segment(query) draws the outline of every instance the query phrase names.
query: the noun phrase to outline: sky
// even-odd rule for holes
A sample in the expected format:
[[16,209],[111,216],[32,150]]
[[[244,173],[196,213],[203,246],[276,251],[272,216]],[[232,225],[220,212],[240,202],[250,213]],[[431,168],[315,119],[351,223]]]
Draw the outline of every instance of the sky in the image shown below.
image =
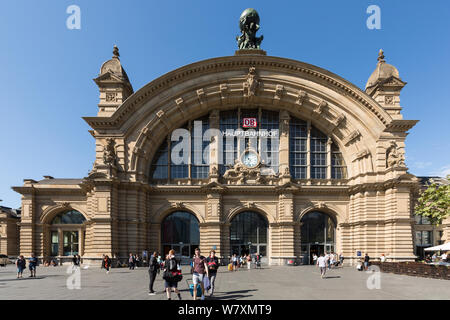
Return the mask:
[[[111,58],[114,43],[120,48],[121,59],[135,91],[156,78],[178,67],[208,58],[233,55],[237,47],[235,38],[239,33],[238,21],[242,10],[252,7],[257,10],[261,18],[259,35],[265,35],[261,46],[269,55],[299,60],[328,70],[364,89],[367,80],[375,68],[379,49],[384,49],[386,62],[398,67],[401,79],[409,84],[400,93],[404,119],[419,120],[406,139],[406,162],[410,172],[416,175],[444,176],[450,173],[450,79],[450,1],[391,0],[387,1],[343,0],[299,1],[234,1],[198,0],[194,1],[112,0],[17,0],[2,2],[0,13],[0,37],[2,44],[0,51],[0,128],[1,132],[0,181],[0,205],[16,208],[20,207],[20,195],[12,190],[10,186],[21,186],[24,178],[39,180],[46,174],[58,178],[81,178],[86,176],[92,167],[95,154],[94,138],[87,132],[91,127],[80,117],[97,115],[99,90],[92,79],[97,77],[102,63]],[[370,5],[379,5],[381,16],[381,29],[369,29],[366,23],[371,14],[366,12]],[[68,29],[66,22],[70,15],[66,11],[71,4],[80,7],[80,29]]]

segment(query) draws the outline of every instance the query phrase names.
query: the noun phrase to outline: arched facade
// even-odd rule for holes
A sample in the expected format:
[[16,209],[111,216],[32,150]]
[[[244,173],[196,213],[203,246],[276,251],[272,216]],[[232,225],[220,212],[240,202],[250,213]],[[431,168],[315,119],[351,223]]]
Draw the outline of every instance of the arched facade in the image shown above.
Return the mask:
[[[85,257],[95,259],[104,254],[120,256],[145,250],[162,250],[161,224],[166,216],[175,211],[188,211],[199,220],[200,236],[199,245],[204,253],[214,247],[219,257],[228,257],[231,252],[230,229],[234,217],[242,212],[257,212],[267,220],[268,229],[266,254],[269,264],[282,264],[291,259],[302,260],[305,253],[301,241],[301,218],[313,209],[333,216],[335,227],[333,249],[352,260],[358,250],[375,256],[384,253],[396,260],[414,260],[412,236],[412,196],[418,186],[416,178],[408,173],[403,160],[406,132],[417,122],[402,119],[398,95],[402,85],[398,77],[378,84],[380,90],[373,90],[373,82],[366,92],[331,72],[302,62],[265,55],[259,51],[244,54],[238,51],[236,55],[205,60],[182,67],[152,81],[134,93],[117,55],[108,62],[116,68],[103,69],[95,80],[100,89],[99,111],[97,117],[85,117],[96,143],[96,160],[89,175],[75,182],[58,185],[56,179],[43,183],[53,185],[52,194],[55,202],[78,203],[87,213]],[[42,209],[40,194],[48,194],[41,181],[26,180],[23,187],[15,188],[24,195],[21,235],[30,240],[32,234],[41,232],[33,217],[39,217]],[[256,130],[278,130],[277,138],[268,144],[270,161],[261,161],[261,142],[233,141],[227,151],[223,132],[244,128],[244,119],[256,119]],[[202,121],[199,131],[204,139],[197,143],[189,135],[190,147],[186,154],[188,163],[172,165],[173,152],[180,140],[172,140],[174,130],[181,129],[193,136],[198,121]],[[248,150],[254,148],[256,166],[245,165]],[[24,251],[38,250],[41,244],[30,241],[21,245]],[[208,163],[194,161],[196,148],[203,150]],[[232,163],[223,163],[229,154]],[[272,143],[278,143],[277,149],[271,149]]]

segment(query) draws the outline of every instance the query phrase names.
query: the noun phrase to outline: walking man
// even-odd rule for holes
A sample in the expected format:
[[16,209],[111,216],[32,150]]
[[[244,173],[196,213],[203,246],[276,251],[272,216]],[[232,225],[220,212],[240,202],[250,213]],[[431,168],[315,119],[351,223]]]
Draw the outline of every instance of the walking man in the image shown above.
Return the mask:
[[321,254],[319,258],[317,260],[317,264],[320,270],[322,280],[324,277],[326,272],[327,266],[327,260],[324,256],[324,254]]
[[364,261],[364,270],[367,271],[368,269],[370,257],[369,256],[366,252],[365,254]]
[[209,277],[208,265],[207,264],[205,257],[200,255],[200,249],[196,247],[195,251],[195,255],[193,261],[193,282],[194,286],[193,295],[193,300],[197,300],[197,284],[200,284],[202,292],[201,300],[205,300],[205,290],[204,286],[203,281],[205,274]]
[[153,252],[152,256],[150,257],[149,266],[149,270],[148,270],[150,278],[149,289],[149,295],[154,295],[156,294],[154,290],[153,291],[153,286],[158,270],[160,267],[160,265],[157,260],[157,252]]
[[29,269],[31,273],[30,277],[36,277],[36,269],[38,261],[38,259],[36,258],[34,253],[31,253],[31,258],[29,260]]

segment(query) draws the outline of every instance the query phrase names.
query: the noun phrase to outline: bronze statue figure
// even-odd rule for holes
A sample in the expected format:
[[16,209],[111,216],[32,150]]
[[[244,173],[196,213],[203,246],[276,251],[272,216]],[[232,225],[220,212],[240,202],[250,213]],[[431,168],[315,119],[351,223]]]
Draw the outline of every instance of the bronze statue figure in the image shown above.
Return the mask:
[[239,49],[260,49],[260,45],[263,39],[263,36],[259,37],[256,37],[256,33],[259,29],[260,18],[256,10],[252,8],[247,8],[249,9],[244,10],[240,17],[239,25],[242,36],[236,37]]

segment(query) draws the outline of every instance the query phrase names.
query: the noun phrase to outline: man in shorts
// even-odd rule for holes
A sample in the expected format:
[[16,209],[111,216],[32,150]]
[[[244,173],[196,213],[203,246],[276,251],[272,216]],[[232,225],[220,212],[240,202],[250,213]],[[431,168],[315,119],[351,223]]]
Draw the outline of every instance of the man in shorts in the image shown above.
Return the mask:
[[324,277],[326,272],[327,266],[327,260],[325,256],[324,258],[324,254],[321,254],[319,258],[317,260],[317,264],[320,270],[322,280]]
[[209,277],[208,266],[205,257],[200,255],[200,250],[201,249],[197,248],[195,250],[195,254],[193,260],[193,282],[194,286],[193,295],[193,299],[196,300],[197,298],[197,284],[200,284],[202,292],[201,300],[205,300],[205,296],[204,294],[205,290],[204,286],[203,281],[205,274]]
[[34,253],[31,253],[31,258],[29,260],[29,269],[31,274],[30,277],[36,277],[36,269],[38,261]]

